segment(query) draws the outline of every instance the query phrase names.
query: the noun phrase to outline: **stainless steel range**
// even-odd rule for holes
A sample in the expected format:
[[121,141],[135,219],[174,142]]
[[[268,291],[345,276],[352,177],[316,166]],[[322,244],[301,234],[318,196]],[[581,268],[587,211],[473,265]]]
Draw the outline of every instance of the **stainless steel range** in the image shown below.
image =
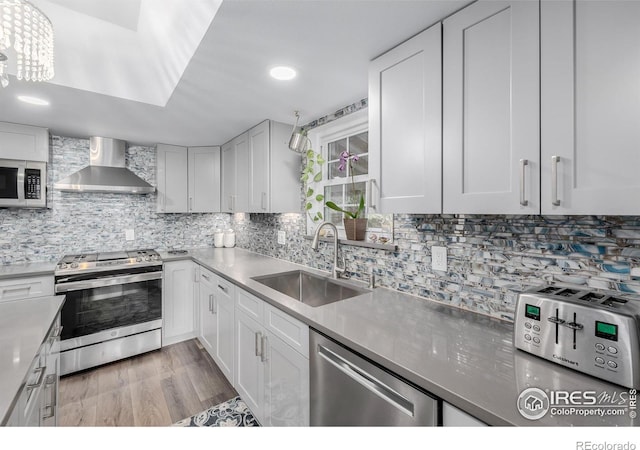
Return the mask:
[[55,268],[55,293],[67,295],[62,311],[61,360],[61,375],[67,374],[153,350],[161,347],[162,310],[162,261],[158,253],[153,250],[137,250],[133,251],[94,253],[64,256]]

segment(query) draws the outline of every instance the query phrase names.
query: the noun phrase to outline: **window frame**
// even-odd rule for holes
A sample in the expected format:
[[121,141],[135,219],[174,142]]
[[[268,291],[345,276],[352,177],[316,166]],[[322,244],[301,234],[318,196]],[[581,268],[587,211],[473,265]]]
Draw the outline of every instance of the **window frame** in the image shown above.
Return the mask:
[[[325,160],[322,169],[322,180],[318,182],[311,182],[306,185],[312,188],[315,192],[325,194],[325,187],[349,185],[352,181],[350,176],[329,179],[329,157],[328,144],[344,138],[348,138],[369,131],[368,107],[347,116],[317,127],[308,132],[308,137],[311,143],[311,147],[315,152],[320,153]],[[306,216],[307,234],[313,234],[320,222],[313,222],[312,217],[320,210],[327,221],[326,208],[323,200],[321,208],[316,204]],[[370,180],[375,179],[375,175],[370,172],[372,166],[368,165],[368,173],[364,175],[355,175],[353,179],[354,183],[365,183],[365,200],[369,199]],[[386,231],[381,228],[375,228],[367,226],[367,240],[372,234],[385,236],[391,242],[393,235],[392,227]],[[344,227],[341,223],[338,227],[338,238],[346,239]],[[365,217],[369,215],[368,201],[365,201]],[[366,154],[369,161],[371,153],[368,148]]]

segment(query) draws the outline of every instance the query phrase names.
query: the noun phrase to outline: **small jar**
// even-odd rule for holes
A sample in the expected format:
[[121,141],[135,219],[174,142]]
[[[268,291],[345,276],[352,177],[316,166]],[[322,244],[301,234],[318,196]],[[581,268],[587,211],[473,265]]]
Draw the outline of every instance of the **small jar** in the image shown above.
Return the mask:
[[228,247],[227,248],[236,246],[235,245],[235,234],[234,230],[230,229],[226,229],[224,233],[224,247]]
[[214,233],[214,247],[219,248],[223,247],[224,245],[224,232],[221,230],[216,230]]

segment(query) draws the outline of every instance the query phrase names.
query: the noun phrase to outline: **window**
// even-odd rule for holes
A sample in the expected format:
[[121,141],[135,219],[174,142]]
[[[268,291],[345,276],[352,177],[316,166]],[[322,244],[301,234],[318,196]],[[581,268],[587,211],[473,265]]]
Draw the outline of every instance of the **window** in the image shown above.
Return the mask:
[[[344,238],[343,214],[326,207],[324,202],[331,201],[345,210],[356,211],[361,195],[365,198],[365,216],[368,220],[366,240],[370,242],[391,242],[393,235],[393,215],[375,214],[368,211],[368,190],[370,185],[368,141],[368,121],[366,109],[311,130],[309,134],[314,151],[320,153],[326,162],[322,166],[322,177],[320,181],[308,184],[314,194],[309,198],[316,199],[317,194],[321,193],[322,201],[315,201],[307,217],[307,232],[312,235],[320,221],[317,213],[321,211],[323,219],[333,223],[339,229],[339,237]],[[345,151],[357,156],[357,161],[352,161],[351,168],[348,164],[340,171],[340,154]]]

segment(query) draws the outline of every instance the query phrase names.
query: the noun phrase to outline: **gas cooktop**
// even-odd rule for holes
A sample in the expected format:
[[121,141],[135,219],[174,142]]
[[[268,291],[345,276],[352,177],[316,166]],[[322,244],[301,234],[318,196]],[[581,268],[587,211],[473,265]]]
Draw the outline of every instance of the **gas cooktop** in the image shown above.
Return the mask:
[[55,270],[55,275],[97,271],[126,269],[136,267],[141,267],[153,265],[161,265],[162,261],[159,254],[154,249],[145,249],[141,250],[93,253],[88,253],[64,256],[58,263]]

